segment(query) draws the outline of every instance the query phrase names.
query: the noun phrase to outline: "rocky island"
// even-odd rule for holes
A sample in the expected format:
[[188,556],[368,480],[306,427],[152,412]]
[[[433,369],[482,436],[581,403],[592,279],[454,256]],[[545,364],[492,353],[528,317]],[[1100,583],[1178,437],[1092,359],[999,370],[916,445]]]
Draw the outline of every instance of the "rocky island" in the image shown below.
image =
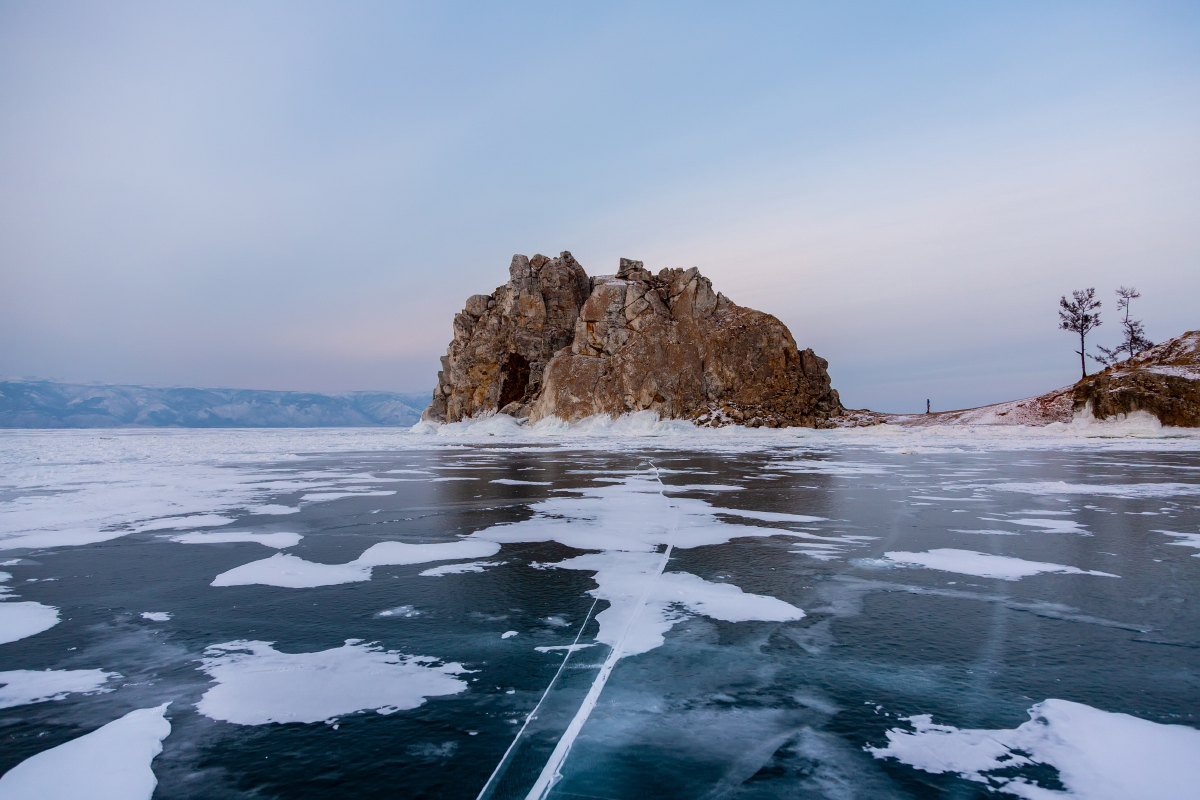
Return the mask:
[[497,413],[534,421],[553,417],[572,422],[591,416],[650,410],[665,418],[690,419],[701,425],[831,428],[846,414],[827,371],[828,363],[809,349],[800,350],[786,326],[772,315],[737,305],[717,291],[697,269],[664,269],[653,275],[641,262],[623,258],[615,275],[590,277],[566,250],[557,257],[513,255],[508,282],[489,295],[473,295],[453,321],[453,336],[423,421],[450,422]]

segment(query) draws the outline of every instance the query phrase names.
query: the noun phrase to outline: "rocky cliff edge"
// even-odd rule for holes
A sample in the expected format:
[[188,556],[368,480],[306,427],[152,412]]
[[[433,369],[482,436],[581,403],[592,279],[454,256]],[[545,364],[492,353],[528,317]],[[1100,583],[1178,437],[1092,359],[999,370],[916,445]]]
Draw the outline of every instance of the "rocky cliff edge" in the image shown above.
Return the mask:
[[800,351],[786,326],[772,315],[739,306],[715,290],[697,269],[664,269],[654,275],[639,261],[621,259],[617,275],[589,277],[568,251],[556,258],[513,256],[509,281],[490,295],[473,295],[453,321],[454,334],[423,421],[452,422],[497,412],[535,421],[553,416],[571,422],[595,415],[651,410],[666,418],[691,419],[702,425],[744,424],[750,426],[827,428],[845,413],[827,371],[828,363],[808,349]]

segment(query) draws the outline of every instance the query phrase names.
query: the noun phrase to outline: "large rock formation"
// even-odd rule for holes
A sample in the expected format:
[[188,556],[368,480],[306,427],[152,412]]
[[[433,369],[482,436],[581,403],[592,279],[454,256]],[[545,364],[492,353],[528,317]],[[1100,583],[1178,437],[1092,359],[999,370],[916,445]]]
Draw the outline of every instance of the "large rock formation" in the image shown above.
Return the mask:
[[1074,411],[1078,414],[1092,414],[1097,420],[1141,410],[1154,414],[1164,426],[1200,427],[1200,330],[1189,332],[1147,350],[1135,357],[1112,366],[1079,382],[1074,388]]
[[454,334],[425,420],[450,422],[498,411],[534,421],[551,416],[574,421],[593,415],[652,410],[664,417],[693,419],[702,424],[722,425],[831,427],[844,410],[826,372],[828,364],[809,349],[800,352],[786,326],[770,315],[739,306],[714,290],[697,269],[664,269],[654,276],[639,262],[622,258],[617,275],[589,278],[568,251],[556,258],[513,256],[509,282],[489,296],[474,295],[454,321]]

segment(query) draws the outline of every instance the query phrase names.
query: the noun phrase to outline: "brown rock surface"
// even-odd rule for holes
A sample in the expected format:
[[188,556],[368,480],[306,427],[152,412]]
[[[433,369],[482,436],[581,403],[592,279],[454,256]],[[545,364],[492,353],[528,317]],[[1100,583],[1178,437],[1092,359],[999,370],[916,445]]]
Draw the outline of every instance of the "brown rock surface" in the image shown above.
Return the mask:
[[665,269],[653,276],[640,262],[622,259],[616,276],[590,279],[566,251],[557,259],[514,257],[510,282],[489,297],[475,296],[455,319],[455,332],[431,404],[422,419],[452,421],[499,410],[535,420],[555,416],[572,422],[593,415],[652,410],[668,418],[689,418],[708,425],[831,427],[843,411],[837,392],[831,388],[826,362],[809,349],[800,351],[787,328],[773,316],[736,305],[717,292],[697,270]]
[[1135,357],[1112,366],[1079,382],[1074,388],[1074,412],[1082,414],[1091,413],[1097,420],[1141,410],[1153,413],[1163,425],[1186,427],[1200,427],[1200,330],[1189,332],[1147,350]]

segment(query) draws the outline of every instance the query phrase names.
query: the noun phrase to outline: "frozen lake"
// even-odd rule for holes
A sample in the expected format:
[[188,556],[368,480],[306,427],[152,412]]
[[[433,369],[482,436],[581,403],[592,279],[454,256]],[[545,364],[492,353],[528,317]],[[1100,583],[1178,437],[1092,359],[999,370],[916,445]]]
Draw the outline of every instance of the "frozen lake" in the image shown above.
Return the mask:
[[428,798],[1192,798],[1200,780],[1200,436],[1099,437],[1068,430],[908,430],[699,432],[668,426],[537,435],[483,426],[427,436],[387,430],[5,432],[0,440],[0,797],[227,798],[423,797]]

